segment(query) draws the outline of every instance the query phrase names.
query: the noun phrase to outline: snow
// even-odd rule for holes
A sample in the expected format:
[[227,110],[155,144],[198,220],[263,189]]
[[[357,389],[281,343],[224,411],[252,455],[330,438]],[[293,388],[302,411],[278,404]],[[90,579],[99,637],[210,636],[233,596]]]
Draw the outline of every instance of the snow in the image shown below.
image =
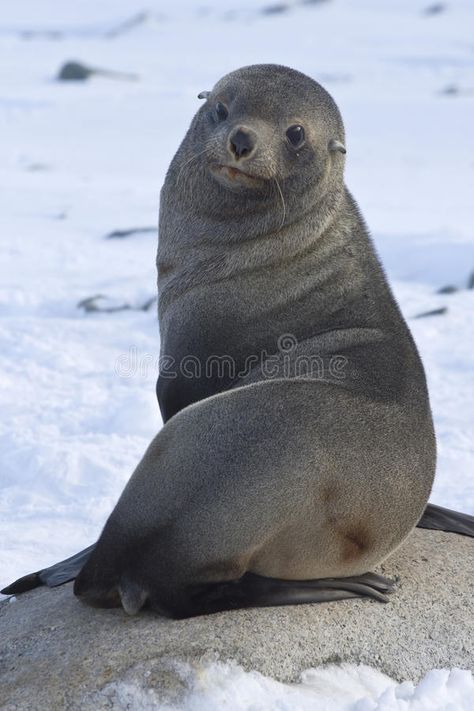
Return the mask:
[[[148,0],[145,8],[133,0],[84,0],[80,3],[19,0],[4,4],[0,21],[0,344],[0,383],[2,416],[0,422],[0,585],[69,555],[94,541],[130,474],[161,423],[154,393],[159,343],[155,309],[86,314],[76,303],[101,293],[113,304],[141,305],[155,294],[155,235],[145,233],[122,239],[104,239],[113,230],[157,224],[159,190],[167,167],[198,105],[197,92],[209,88],[227,71],[256,61],[290,64],[322,81],[341,107],[347,131],[347,182],[359,203],[426,366],[439,445],[439,466],[431,501],[474,514],[474,362],[471,354],[474,329],[474,290],[465,289],[474,265],[473,191],[474,159],[473,104],[474,100],[473,1],[446,0],[442,13],[427,15],[428,0],[331,0],[319,3],[288,2],[289,11],[268,15],[260,11],[272,1],[207,0],[198,5],[188,0],[169,4]],[[301,684],[290,688],[231,667],[216,667],[189,708],[199,708],[199,693],[211,709],[221,693],[233,699],[233,689],[257,685],[264,709],[276,697],[283,708],[308,708],[315,698],[322,704],[338,674],[347,676],[347,699],[334,690],[330,708],[385,709],[463,708],[462,693],[473,704],[472,679],[459,672],[432,672],[416,687],[398,686],[371,670],[308,671]],[[63,62],[74,59],[107,69],[139,74],[137,82],[94,77],[86,83],[58,83],[54,78]],[[127,31],[112,32],[145,9],[148,16]],[[446,306],[446,315],[414,320],[415,314]],[[437,295],[438,288],[452,284],[460,289],[453,294]]]
[[179,705],[160,703],[154,691],[129,682],[113,682],[104,688],[103,695],[118,708],[151,711],[159,708],[163,711],[220,711],[226,707],[235,711],[326,711],[471,711],[474,703],[474,680],[471,673],[463,670],[432,670],[416,685],[408,681],[399,684],[380,672],[364,665],[330,665],[324,668],[310,669],[303,672],[299,681],[293,684],[283,684],[254,671],[246,672],[238,665],[215,662],[201,668],[182,663],[173,663],[173,670],[183,682],[186,692]]

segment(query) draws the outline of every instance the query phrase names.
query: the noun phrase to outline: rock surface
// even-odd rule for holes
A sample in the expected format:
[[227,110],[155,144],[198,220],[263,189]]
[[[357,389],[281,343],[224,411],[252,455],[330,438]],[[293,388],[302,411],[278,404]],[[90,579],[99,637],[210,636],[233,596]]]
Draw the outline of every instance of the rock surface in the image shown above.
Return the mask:
[[379,568],[386,576],[399,579],[399,586],[387,605],[362,599],[323,604],[236,611],[182,621],[173,621],[147,613],[130,618],[121,610],[99,610],[86,607],[73,597],[71,585],[52,590],[42,588],[0,605],[0,708],[7,710],[40,709],[82,711],[129,708],[125,689],[131,689],[144,700],[140,708],[156,708],[162,703],[178,704],[188,689],[178,669],[180,659],[196,666],[217,659],[235,661],[247,669],[254,669],[280,680],[296,680],[303,669],[339,661],[369,664],[398,680],[409,679],[416,681],[433,667],[457,667],[474,670],[474,598],[472,592],[474,565],[474,540],[453,534],[415,529],[406,542]]

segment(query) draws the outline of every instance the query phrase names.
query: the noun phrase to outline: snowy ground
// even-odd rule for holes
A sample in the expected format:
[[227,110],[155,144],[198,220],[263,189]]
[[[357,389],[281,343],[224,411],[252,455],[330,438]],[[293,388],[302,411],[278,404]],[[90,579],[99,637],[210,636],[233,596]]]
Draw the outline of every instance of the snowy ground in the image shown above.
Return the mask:
[[[97,294],[138,306],[154,295],[156,237],[150,233],[123,239],[104,239],[111,230],[157,224],[158,192],[168,164],[198,104],[196,95],[234,67],[256,62],[278,62],[296,67],[322,82],[338,101],[347,129],[347,182],[363,211],[398,298],[413,331],[427,369],[439,446],[439,465],[432,501],[474,513],[474,360],[472,354],[474,327],[474,291],[465,288],[474,267],[473,189],[474,183],[474,56],[472,0],[446,0],[443,12],[425,13],[430,0],[328,0],[320,3],[288,2],[287,12],[261,13],[272,1],[208,0],[201,3],[118,0],[83,0],[79,3],[59,3],[54,0],[4,2],[0,24],[0,379],[2,416],[0,423],[0,584],[69,555],[94,541],[130,474],[160,423],[154,388],[159,341],[155,310],[88,315],[76,307],[80,300]],[[137,73],[138,81],[118,81],[96,77],[85,83],[59,83],[53,79],[62,63],[73,58],[94,66]],[[362,702],[356,709],[432,709],[424,688],[417,699],[402,695],[398,701]],[[355,709],[356,699],[370,697],[349,684],[350,693],[327,708]],[[232,688],[257,682],[244,674],[228,670],[227,698],[234,698]],[[121,22],[147,9],[147,20],[121,32]],[[321,687],[308,685],[300,693],[323,704]],[[441,307],[449,309],[444,315],[414,320],[413,315]],[[460,288],[455,294],[437,295],[436,290],[449,284]],[[464,680],[464,690],[474,708],[473,682]],[[281,691],[268,679],[269,698]],[[296,700],[283,708],[310,708]]]
[[149,691],[143,691],[132,685],[121,682],[112,683],[107,687],[107,697],[115,702],[114,708],[132,709],[136,711],[154,711],[159,708],[163,711],[249,711],[450,711],[472,711],[474,695],[474,681],[470,672],[459,670],[432,670],[416,686],[409,681],[398,684],[382,673],[367,666],[344,665],[305,670],[296,684],[282,684],[257,672],[245,672],[240,666],[216,662],[203,669],[196,670],[186,664],[176,664],[176,670],[188,692],[179,708],[174,705],[160,705]]

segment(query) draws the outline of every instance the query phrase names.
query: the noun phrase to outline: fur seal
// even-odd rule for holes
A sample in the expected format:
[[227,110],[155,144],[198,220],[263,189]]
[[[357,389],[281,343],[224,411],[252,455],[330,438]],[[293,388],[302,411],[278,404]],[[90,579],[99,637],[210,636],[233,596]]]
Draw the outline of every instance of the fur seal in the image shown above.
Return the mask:
[[120,606],[133,615],[145,605],[176,618],[241,607],[315,602],[362,596],[385,600],[392,582],[368,572],[399,546],[416,524],[474,535],[474,518],[431,506],[425,511],[435,472],[435,440],[423,366],[410,333],[391,292],[354,199],[344,185],[345,136],[340,112],[330,95],[315,81],[295,70],[276,65],[254,65],[230,73],[200,97],[204,99],[168,171],[161,195],[159,248],[157,256],[162,363],[156,391],[165,424],[144,455],[107,522],[97,544],[65,562],[21,579],[2,592],[19,592],[43,583],[55,585],[75,577],[74,593],[84,601],[97,606]]

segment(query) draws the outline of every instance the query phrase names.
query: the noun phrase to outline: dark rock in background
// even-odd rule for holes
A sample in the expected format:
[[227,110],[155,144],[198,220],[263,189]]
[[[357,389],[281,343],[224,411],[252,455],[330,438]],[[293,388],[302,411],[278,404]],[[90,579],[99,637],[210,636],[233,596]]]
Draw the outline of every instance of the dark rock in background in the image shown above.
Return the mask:
[[95,75],[101,76],[114,79],[125,80],[138,80],[138,75],[130,73],[127,73],[90,67],[78,61],[69,61],[63,64],[58,73],[57,78],[58,81],[84,81]]
[[78,62],[73,61],[69,61],[62,66],[56,78],[61,81],[83,81],[89,78],[94,72],[94,70]]
[[441,294],[450,294],[455,293],[460,290],[457,287],[453,285],[447,285],[445,286],[440,288],[436,293]]
[[143,303],[136,305],[131,304],[127,302],[117,302],[113,299],[102,294],[97,294],[81,300],[77,305],[78,308],[82,309],[87,313],[115,313],[128,310],[139,311],[148,311],[157,300],[157,296],[152,296],[146,299]]
[[288,11],[290,9],[289,5],[282,3],[278,3],[276,4],[267,6],[262,8],[261,12],[266,15],[270,15],[281,14]]
[[423,14],[429,16],[433,16],[438,15],[446,11],[447,5],[441,2],[437,2],[430,5],[423,9]]
[[113,38],[117,37],[145,23],[150,18],[150,14],[145,11],[141,11],[126,20],[110,30],[106,33],[106,37]]
[[442,307],[435,309],[417,314],[412,318],[418,318],[416,319],[434,316],[442,315],[446,314],[448,310],[447,307]]
[[152,233],[157,236],[158,228],[157,226],[155,227],[145,227],[131,228],[119,230],[115,230],[109,233],[105,237],[105,239],[117,239],[126,238],[135,234],[139,234]]

